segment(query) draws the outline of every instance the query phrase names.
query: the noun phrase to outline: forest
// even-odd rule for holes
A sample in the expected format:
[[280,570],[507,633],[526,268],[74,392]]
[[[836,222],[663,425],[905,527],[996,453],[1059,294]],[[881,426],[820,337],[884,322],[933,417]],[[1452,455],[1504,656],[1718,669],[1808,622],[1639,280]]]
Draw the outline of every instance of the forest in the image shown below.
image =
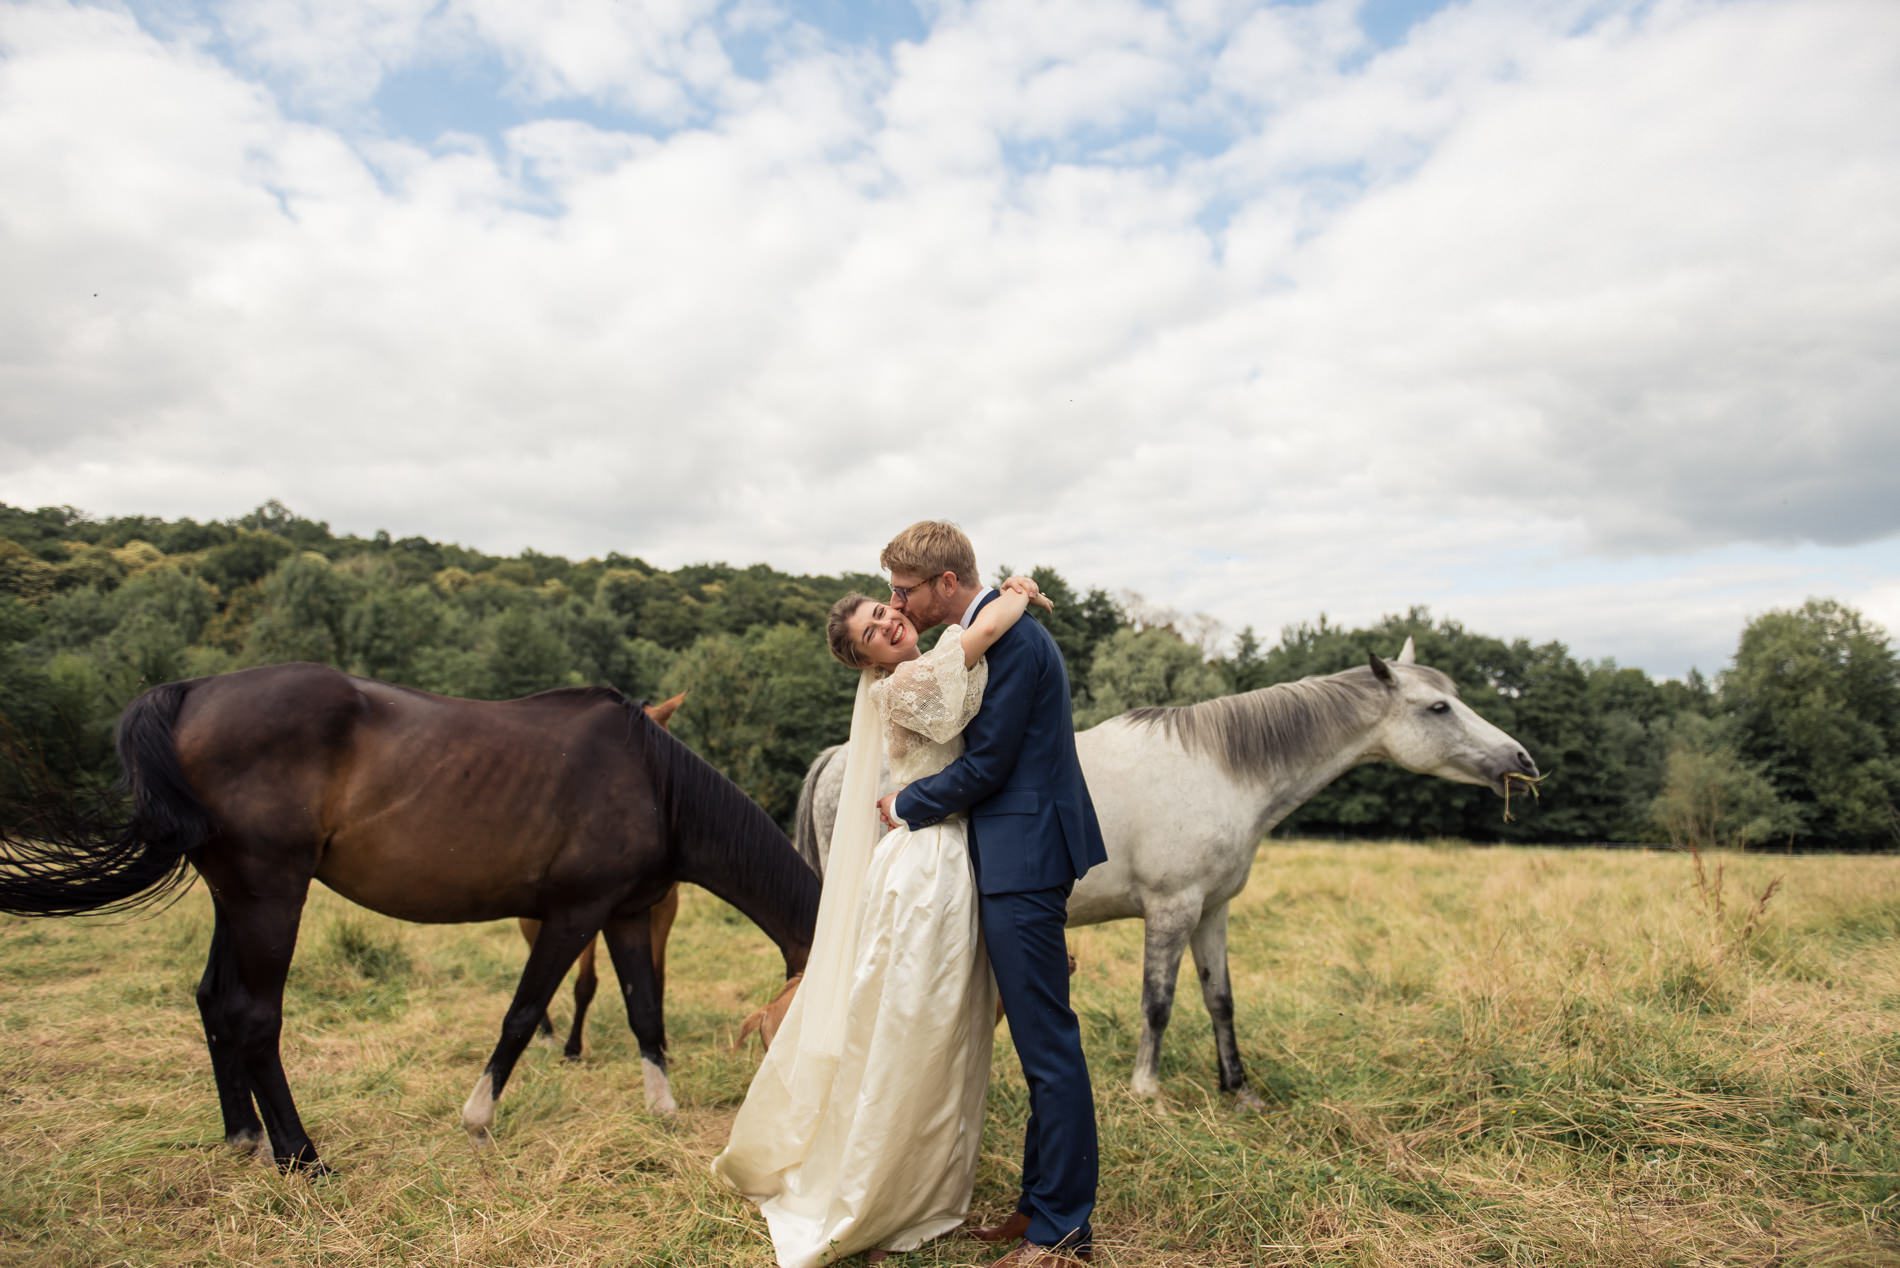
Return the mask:
[[[230,521],[91,516],[72,508],[0,508],[0,741],[7,749],[0,792],[36,784],[98,790],[116,778],[112,725],[123,706],[148,685],[299,659],[434,692],[500,700],[564,685],[609,684],[638,699],[689,693],[673,729],[786,825],[811,758],[847,733],[855,679],[826,654],[821,625],[831,601],[851,589],[880,594],[876,575],[795,576],[762,564],[699,563],[668,570],[618,552],[578,561],[528,550],[507,558],[417,536],[344,536],[273,501]],[[1226,640],[1208,620],[1162,610],[1131,595],[1075,587],[1054,568],[1009,560],[995,574],[1028,570],[1057,604],[1045,619],[1069,666],[1078,728],[1139,706],[1182,704],[1350,667],[1416,638],[1418,660],[1451,674],[1469,705],[1523,742],[1547,776],[1540,799],[1505,818],[1496,796],[1374,764],[1354,771],[1310,801],[1279,831],[1317,837],[1875,851],[1900,849],[1900,664],[1886,630],[1829,597],[1753,617],[1739,633],[1733,659],[1712,676],[1657,681],[1639,669],[1575,657],[1563,643],[1496,638],[1419,607],[1352,629],[1316,615],[1266,641],[1251,627]]]

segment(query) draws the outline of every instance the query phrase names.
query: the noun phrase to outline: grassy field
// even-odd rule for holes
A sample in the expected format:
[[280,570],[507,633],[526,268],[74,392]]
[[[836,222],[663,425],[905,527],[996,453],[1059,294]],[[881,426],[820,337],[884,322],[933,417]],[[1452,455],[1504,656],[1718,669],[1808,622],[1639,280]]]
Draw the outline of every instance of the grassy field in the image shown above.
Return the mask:
[[[1242,1048],[1268,1110],[1236,1111],[1213,1091],[1212,1040],[1189,970],[1166,1048],[1161,1103],[1126,1094],[1138,1019],[1139,924],[1075,931],[1076,995],[1097,1088],[1104,1161],[1097,1262],[1108,1265],[1427,1264],[1900,1264],[1900,858],[1729,857],[1722,878],[1672,854],[1270,843],[1234,914],[1233,951]],[[730,1046],[740,1019],[773,989],[777,955],[760,933],[705,893],[688,894],[670,956],[669,1026],[680,1115],[662,1122],[641,1111],[638,1065],[615,993],[603,988],[580,1065],[534,1044],[501,1102],[495,1148],[476,1151],[458,1126],[458,1109],[487,1054],[524,953],[513,926],[399,926],[319,892],[310,905],[286,1005],[285,1060],[307,1124],[336,1175],[312,1182],[226,1152],[192,995],[209,934],[208,906],[199,890],[162,916],[115,922],[0,919],[0,1264],[513,1264],[770,1265],[760,1221],[706,1172],[758,1058]],[[976,1198],[979,1214],[1001,1214],[1012,1200],[1025,1095],[1002,1031]],[[901,1260],[910,1265],[985,1264],[977,1244],[949,1240]]]

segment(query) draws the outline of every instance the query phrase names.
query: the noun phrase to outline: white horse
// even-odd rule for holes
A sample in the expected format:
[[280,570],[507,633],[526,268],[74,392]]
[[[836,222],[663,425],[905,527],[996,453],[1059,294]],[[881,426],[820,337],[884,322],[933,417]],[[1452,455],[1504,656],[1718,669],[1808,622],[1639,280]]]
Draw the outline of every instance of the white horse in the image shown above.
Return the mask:
[[[1247,884],[1257,845],[1286,816],[1353,765],[1385,759],[1411,771],[1505,792],[1511,779],[1537,779],[1536,765],[1518,742],[1465,706],[1447,675],[1416,663],[1410,638],[1394,663],[1372,655],[1367,666],[1186,706],[1136,709],[1076,735],[1079,758],[1105,839],[1109,858],[1077,883],[1068,905],[1068,925],[1079,926],[1138,916],[1145,921],[1142,1029],[1131,1086],[1138,1095],[1159,1095],[1159,1045],[1170,1018],[1182,952],[1191,945],[1215,1035],[1220,1087],[1246,1104],[1259,1104],[1246,1081],[1235,1038],[1227,949],[1228,904]],[[803,856],[822,874],[843,777],[842,745],[821,752],[808,772],[798,805],[795,840]]]

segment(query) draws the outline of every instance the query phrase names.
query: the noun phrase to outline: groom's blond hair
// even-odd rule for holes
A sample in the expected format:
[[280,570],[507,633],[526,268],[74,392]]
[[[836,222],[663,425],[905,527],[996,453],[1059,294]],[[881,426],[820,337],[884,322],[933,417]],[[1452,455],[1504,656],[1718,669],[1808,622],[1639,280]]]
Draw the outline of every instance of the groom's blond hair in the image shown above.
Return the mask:
[[881,564],[888,572],[910,574],[929,581],[947,571],[954,573],[962,585],[971,586],[980,584],[973,545],[961,529],[952,523],[926,520],[915,523],[902,531],[887,544],[880,557]]

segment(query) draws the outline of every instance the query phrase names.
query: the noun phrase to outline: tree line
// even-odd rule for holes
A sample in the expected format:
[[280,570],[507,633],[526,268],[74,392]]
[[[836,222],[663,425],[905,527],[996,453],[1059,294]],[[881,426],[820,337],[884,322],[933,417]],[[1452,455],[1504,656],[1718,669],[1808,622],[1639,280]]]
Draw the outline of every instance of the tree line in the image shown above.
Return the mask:
[[[71,508],[0,508],[0,735],[8,784],[49,779],[73,788],[102,787],[117,774],[110,737],[118,711],[147,685],[285,660],[310,660],[444,694],[500,700],[566,684],[608,683],[639,699],[689,693],[673,729],[786,824],[811,757],[847,734],[855,681],[826,654],[821,625],[830,603],[848,590],[880,593],[875,574],[791,575],[764,565],[695,564],[668,570],[620,553],[578,561],[528,550],[507,558],[417,537],[339,535],[273,501],[232,521],[88,516]],[[1182,704],[1353,666],[1415,638],[1419,660],[1451,674],[1474,709],[1520,739],[1549,777],[1541,799],[1506,823],[1495,796],[1377,765],[1357,769],[1305,805],[1281,830],[1285,834],[1558,842],[1667,842],[1708,847],[1887,850],[1900,847],[1900,661],[1885,630],[1829,598],[1757,617],[1741,632],[1733,661],[1713,678],[1657,681],[1638,669],[1575,658],[1562,643],[1496,639],[1419,608],[1358,629],[1318,619],[1288,627],[1270,647],[1250,628],[1222,648],[1210,623],[1071,584],[1053,568],[1031,570],[1058,607],[1044,619],[1069,664],[1078,727],[1138,706]]]

